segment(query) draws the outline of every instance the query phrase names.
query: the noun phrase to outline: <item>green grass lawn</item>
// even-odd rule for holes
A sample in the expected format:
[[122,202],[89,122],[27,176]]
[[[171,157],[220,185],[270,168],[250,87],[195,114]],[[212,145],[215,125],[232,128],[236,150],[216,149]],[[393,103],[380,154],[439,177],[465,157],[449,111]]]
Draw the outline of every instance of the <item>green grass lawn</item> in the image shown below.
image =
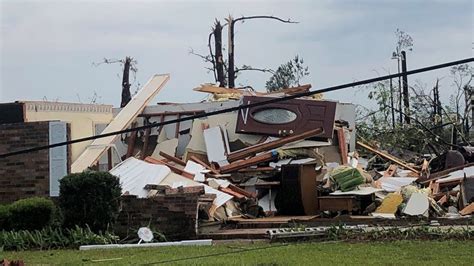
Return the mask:
[[[27,251],[19,252],[0,252],[0,258],[15,259],[23,259],[27,265],[36,264],[103,264],[112,265],[149,264],[158,264],[162,263],[188,265],[200,265],[204,264],[225,265],[332,265],[362,264],[407,265],[419,264],[444,265],[473,265],[474,241],[397,241],[395,242],[381,242],[359,243],[329,242],[278,243],[272,244],[224,244],[213,246],[141,248],[85,251],[73,250]],[[110,259],[109,261],[95,262],[95,260]]]

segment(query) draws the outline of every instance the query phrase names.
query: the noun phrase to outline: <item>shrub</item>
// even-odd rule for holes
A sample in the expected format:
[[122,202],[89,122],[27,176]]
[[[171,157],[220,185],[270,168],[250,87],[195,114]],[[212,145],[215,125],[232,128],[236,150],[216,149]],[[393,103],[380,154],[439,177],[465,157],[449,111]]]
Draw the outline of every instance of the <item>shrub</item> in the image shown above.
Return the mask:
[[9,220],[10,216],[9,207],[8,205],[0,205],[0,229],[7,230],[9,229]]
[[0,231],[0,250],[16,250],[39,249],[66,248],[76,248],[82,245],[105,244],[110,244],[117,243],[118,237],[107,232],[103,234],[97,234],[92,232],[89,227],[81,228],[77,226],[71,229],[63,229],[59,227],[47,227],[40,230],[36,230],[30,231],[26,230],[14,231]]
[[49,199],[38,197],[33,197],[16,201],[8,207],[9,216],[8,223],[11,229],[18,230],[30,230],[41,229],[51,224],[54,216],[56,207],[53,202]]
[[103,231],[107,229],[109,225],[112,225],[118,215],[120,202],[121,189],[119,179],[107,172],[100,172],[86,171],[82,173],[71,174],[61,179],[60,184],[60,189],[59,204],[61,208],[64,219],[64,226],[70,228],[76,225],[83,227],[87,225],[95,232]]

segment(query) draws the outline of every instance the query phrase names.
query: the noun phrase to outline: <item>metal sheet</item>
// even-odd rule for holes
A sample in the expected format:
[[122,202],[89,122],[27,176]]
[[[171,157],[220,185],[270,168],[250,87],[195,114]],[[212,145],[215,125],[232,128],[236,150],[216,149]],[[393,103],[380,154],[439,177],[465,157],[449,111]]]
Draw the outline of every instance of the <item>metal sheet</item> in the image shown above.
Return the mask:
[[122,188],[122,193],[128,192],[131,195],[135,195],[141,198],[147,197],[148,191],[143,188],[148,184],[153,184],[158,185],[168,176],[171,171],[167,166],[163,165],[151,164],[133,157],[130,157],[109,171],[112,174],[119,177]]
[[[169,79],[169,74],[164,74],[162,75],[154,75],[146,84],[132,99],[117,115],[111,123],[104,129],[103,134],[126,129],[142,111],[149,102],[163,87]],[[82,172],[90,166],[94,164],[119,135],[115,135],[103,138],[95,139],[71,166],[71,172],[73,173]]]

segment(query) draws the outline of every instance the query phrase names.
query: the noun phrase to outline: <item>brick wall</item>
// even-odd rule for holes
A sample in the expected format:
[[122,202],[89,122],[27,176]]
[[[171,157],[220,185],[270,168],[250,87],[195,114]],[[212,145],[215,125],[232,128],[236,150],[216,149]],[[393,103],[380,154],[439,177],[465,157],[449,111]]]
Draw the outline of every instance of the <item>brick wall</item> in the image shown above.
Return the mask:
[[[19,199],[36,196],[40,196],[49,197],[50,184],[49,183],[50,176],[49,149],[4,158],[0,158],[0,204],[5,203],[10,203]],[[39,122],[18,123],[6,124],[0,124],[0,154],[41,146],[49,145],[49,121],[43,121]],[[67,162],[70,162],[70,149],[68,146],[67,153]],[[67,135],[69,140],[70,132],[70,128],[67,124]]]
[[196,228],[199,196],[204,195],[204,186],[196,186],[176,189],[166,188],[151,198],[138,198],[135,196],[122,196],[122,209],[114,228],[115,233],[122,237],[129,235],[135,237],[138,229],[143,226],[148,226],[163,233],[168,240],[192,239],[196,237]]

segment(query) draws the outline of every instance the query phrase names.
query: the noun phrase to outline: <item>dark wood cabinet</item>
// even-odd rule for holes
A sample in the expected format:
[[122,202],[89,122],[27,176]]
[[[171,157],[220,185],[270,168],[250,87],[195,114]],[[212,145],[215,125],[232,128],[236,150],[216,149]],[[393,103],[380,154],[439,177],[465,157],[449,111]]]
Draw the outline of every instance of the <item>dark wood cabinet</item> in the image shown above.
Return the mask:
[[305,164],[283,165],[281,171],[281,178],[280,189],[277,198],[276,206],[280,215],[312,215],[316,214],[318,210],[317,201],[317,173],[315,169],[316,164],[309,163],[311,164]]

